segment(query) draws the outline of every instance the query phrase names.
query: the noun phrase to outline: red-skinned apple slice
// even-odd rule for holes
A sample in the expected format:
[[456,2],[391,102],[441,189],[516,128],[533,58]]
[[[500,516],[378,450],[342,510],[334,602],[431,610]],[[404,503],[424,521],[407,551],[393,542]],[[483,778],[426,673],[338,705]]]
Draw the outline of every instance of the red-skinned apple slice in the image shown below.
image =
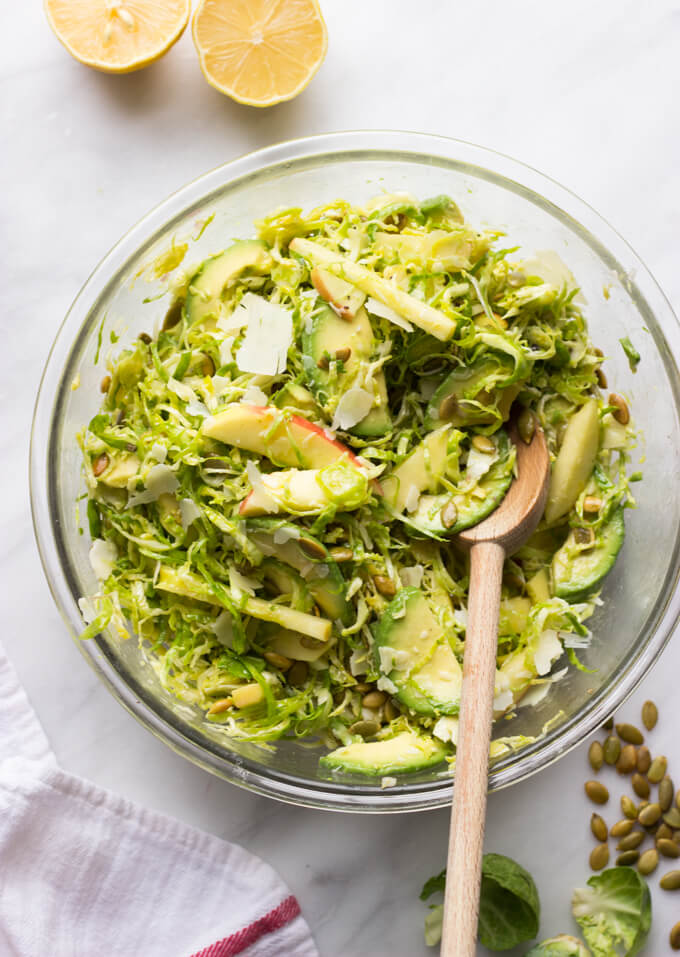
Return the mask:
[[311,270],[310,278],[313,285],[319,294],[342,319],[351,320],[363,305],[366,299],[366,294],[351,284],[320,267],[316,267]]
[[348,447],[337,441],[324,429],[302,417],[285,415],[278,408],[271,406],[257,406],[244,403],[234,403],[205,420],[202,427],[203,435],[268,458],[278,466],[306,469],[322,468],[344,457],[358,468],[362,467],[360,461]]

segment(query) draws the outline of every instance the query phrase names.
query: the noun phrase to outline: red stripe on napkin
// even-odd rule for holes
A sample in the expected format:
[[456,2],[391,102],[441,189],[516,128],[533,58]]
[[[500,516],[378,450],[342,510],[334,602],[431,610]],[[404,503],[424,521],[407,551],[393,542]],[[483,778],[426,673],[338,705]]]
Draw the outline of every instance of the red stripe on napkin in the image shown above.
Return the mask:
[[277,931],[289,923],[300,914],[300,907],[296,898],[292,894],[275,908],[265,915],[237,932],[219,940],[195,953],[190,957],[235,957],[265,935]]

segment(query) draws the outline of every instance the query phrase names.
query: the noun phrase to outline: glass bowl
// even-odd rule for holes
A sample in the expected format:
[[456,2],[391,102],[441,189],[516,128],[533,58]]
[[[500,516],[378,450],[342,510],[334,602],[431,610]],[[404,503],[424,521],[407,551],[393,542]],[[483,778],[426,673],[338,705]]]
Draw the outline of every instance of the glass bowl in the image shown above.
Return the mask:
[[[181,189],[134,226],[100,263],[82,289],[61,326],[43,376],[34,416],[30,471],[34,528],[49,585],[71,634],[77,637],[83,626],[77,600],[97,587],[88,559],[89,537],[79,532],[77,500],[84,490],[76,434],[100,404],[99,384],[111,329],[124,327],[117,349],[159,323],[169,305],[163,282],[136,278],[175,239],[191,237],[185,262],[194,263],[239,238],[253,235],[253,221],[281,206],[311,207],[342,196],[357,204],[382,191],[408,191],[421,198],[445,192],[455,198],[471,223],[505,228],[509,244],[528,254],[545,249],[557,251],[571,268],[584,292],[593,339],[605,352],[609,385],[628,397],[643,435],[644,481],[635,486],[638,508],[627,513],[626,544],[602,592],[604,601],[590,623],[595,639],[581,657],[588,672],[575,669],[536,707],[525,707],[502,726],[502,734],[536,737],[536,741],[494,762],[489,786],[496,790],[523,779],[559,758],[605,720],[633,690],[661,652],[678,617],[680,497],[662,492],[680,471],[679,379],[676,361],[680,354],[678,322],[655,281],[624,240],[583,201],[529,167],[480,147],[434,136],[395,132],[356,132],[324,135],[273,146],[228,163]],[[381,790],[380,782],[349,774],[339,778],[318,769],[318,748],[282,741],[271,750],[229,740],[216,725],[208,725],[197,711],[170,698],[138,654],[135,640],[121,642],[103,634],[79,645],[84,656],[118,700],[155,735],[179,753],[218,776],[262,794],[301,805],[356,811],[402,811],[437,807],[451,802],[452,777],[438,769],[402,776],[396,786]],[[634,375],[618,340],[628,335],[643,357]]]

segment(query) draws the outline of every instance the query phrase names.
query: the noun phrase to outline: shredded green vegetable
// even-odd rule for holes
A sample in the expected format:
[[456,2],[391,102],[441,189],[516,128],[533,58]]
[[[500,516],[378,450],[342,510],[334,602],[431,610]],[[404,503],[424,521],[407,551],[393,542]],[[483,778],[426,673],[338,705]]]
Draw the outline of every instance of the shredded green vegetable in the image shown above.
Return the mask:
[[[632,505],[625,469],[634,440],[632,424],[621,425],[597,387],[601,353],[592,346],[572,282],[557,286],[541,276],[540,262],[525,266],[516,249],[499,247],[499,234],[469,227],[452,199],[385,196],[361,209],[341,200],[305,214],[301,209],[280,210],[257,224],[259,241],[239,242],[186,277],[159,333],[141,338],[107,360],[111,381],[101,408],[80,435],[89,498],[87,514],[99,592],[88,597],[87,639],[108,626],[117,635],[133,634],[167,690],[200,710],[227,735],[264,744],[283,737],[316,739],[325,747],[384,740],[406,730],[434,738],[454,754],[456,707],[440,705],[427,664],[443,654],[462,664],[468,591],[468,559],[449,542],[456,530],[477,521],[501,500],[512,478],[515,453],[504,429],[512,406],[532,410],[556,458],[577,412],[594,400],[598,413],[591,468],[583,479],[568,474],[564,494],[527,545],[505,563],[495,713],[510,714],[530,688],[544,686],[591,640],[584,622],[592,613],[602,578],[615,559],[592,572],[601,535],[623,504]],[[433,615],[435,637],[418,648],[376,647],[376,627],[392,600],[406,587],[419,589]],[[574,575],[587,559],[592,588],[576,600],[557,595],[552,561],[563,547]]]

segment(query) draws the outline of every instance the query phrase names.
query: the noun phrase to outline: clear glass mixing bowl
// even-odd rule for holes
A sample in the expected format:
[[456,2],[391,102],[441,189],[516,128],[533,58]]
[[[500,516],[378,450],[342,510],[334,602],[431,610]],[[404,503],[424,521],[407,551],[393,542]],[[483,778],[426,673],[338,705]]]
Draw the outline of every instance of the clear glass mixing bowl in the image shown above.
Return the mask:
[[[472,145],[433,136],[394,132],[356,132],[325,135],[276,145],[228,163],[181,189],[132,228],[100,263],[77,297],[57,336],[45,370],[35,411],[30,470],[34,526],[43,563],[53,594],[73,637],[83,629],[77,599],[97,588],[88,560],[89,536],[79,534],[76,502],[83,489],[76,432],[91,418],[100,401],[99,385],[110,328],[126,324],[118,349],[160,320],[167,308],[167,296],[157,297],[164,285],[134,278],[176,238],[196,235],[208,215],[215,219],[191,245],[185,261],[196,262],[240,237],[252,236],[254,220],[280,206],[310,207],[342,196],[358,204],[380,191],[408,191],[421,198],[445,192],[456,198],[469,221],[507,229],[508,244],[528,253],[554,249],[568,263],[584,291],[593,339],[607,354],[605,369],[611,386],[629,398],[644,436],[644,480],[635,487],[639,509],[627,513],[626,544],[612,574],[606,579],[602,604],[591,621],[594,643],[581,656],[590,673],[573,669],[537,707],[520,709],[516,717],[503,724],[503,734],[537,736],[551,718],[550,729],[534,743],[495,762],[489,781],[494,790],[520,780],[555,761],[605,720],[635,687],[660,653],[678,618],[680,497],[669,492],[680,465],[679,380],[679,329],[671,308],[649,272],[619,235],[582,201],[538,172],[506,157]],[[270,751],[230,740],[197,712],[172,700],[139,657],[134,640],[122,643],[105,633],[80,646],[82,653],[118,700],[163,742],[205,769],[254,791],[297,804],[356,811],[397,811],[437,807],[451,802],[451,777],[437,770],[404,776],[389,790],[361,776],[334,777],[318,770],[318,749],[283,741]],[[633,375],[618,340],[627,334],[643,356],[637,372]],[[103,345],[98,366],[94,362],[103,321]]]

